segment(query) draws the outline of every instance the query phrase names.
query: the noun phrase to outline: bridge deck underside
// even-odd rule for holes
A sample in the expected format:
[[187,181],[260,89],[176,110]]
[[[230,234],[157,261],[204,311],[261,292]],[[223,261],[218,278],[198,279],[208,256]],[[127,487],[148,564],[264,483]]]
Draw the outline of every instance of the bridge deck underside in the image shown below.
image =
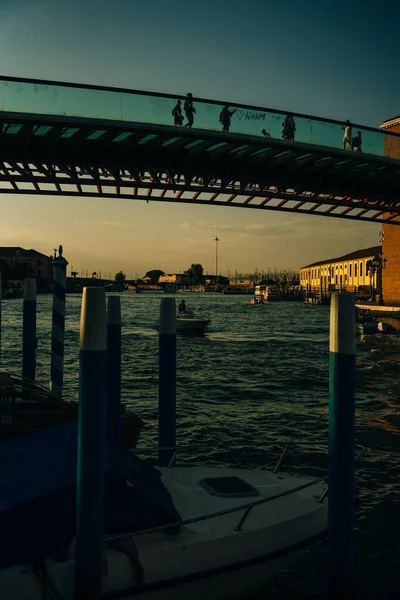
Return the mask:
[[88,119],[71,119],[49,116],[2,113],[0,140],[0,193],[75,196],[97,196],[156,201],[244,207],[248,209],[273,210],[376,222],[389,221],[400,226],[400,161],[324,147],[244,135],[140,123],[126,123]]

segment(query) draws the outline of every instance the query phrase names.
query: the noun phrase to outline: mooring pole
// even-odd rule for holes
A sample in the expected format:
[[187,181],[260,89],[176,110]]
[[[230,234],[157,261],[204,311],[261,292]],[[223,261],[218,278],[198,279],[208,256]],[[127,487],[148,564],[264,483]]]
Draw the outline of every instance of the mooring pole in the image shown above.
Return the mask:
[[62,256],[62,245],[59,248],[59,256],[54,258],[52,262],[53,266],[53,296],[52,319],[51,363],[51,374],[50,389],[57,398],[61,399],[63,390],[64,347],[65,315],[66,279],[66,270],[68,263],[66,259]]
[[107,414],[107,438],[110,443],[117,443],[121,441],[121,305],[119,296],[111,296],[108,298],[107,315]]
[[24,281],[23,302],[23,329],[22,352],[22,378],[35,382],[36,364],[36,279],[27,277]]
[[331,297],[330,326],[329,442],[328,502],[329,600],[351,600],[354,596],[354,536],[355,514],[355,459],[354,455],[355,447],[355,315],[354,298],[352,294],[334,293]]
[[2,330],[1,332],[2,322],[2,287],[1,272],[0,275],[0,366],[1,364],[1,336]]
[[173,460],[176,444],[176,307],[174,298],[166,298],[161,300],[160,311],[159,346],[159,442],[158,460],[160,466],[168,466]]
[[107,384],[107,330],[105,294],[104,289],[99,287],[90,287],[83,290],[80,337],[79,409],[78,426],[77,502],[77,518],[75,574],[76,578],[75,600],[101,600],[101,586],[103,550],[104,508],[104,474],[105,452]]

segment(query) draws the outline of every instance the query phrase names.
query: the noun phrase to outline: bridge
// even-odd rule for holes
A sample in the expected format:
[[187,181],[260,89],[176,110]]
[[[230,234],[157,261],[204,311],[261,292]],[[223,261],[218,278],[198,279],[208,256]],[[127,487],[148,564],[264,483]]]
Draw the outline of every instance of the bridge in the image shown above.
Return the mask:
[[[193,128],[175,126],[172,111],[179,96],[133,90],[0,76],[0,194],[18,194],[90,197],[96,196],[136,200],[241,207],[250,210],[267,210],[400,225],[400,134],[353,124],[353,133],[361,131],[363,140],[362,153],[343,149],[343,123],[292,112],[296,124],[295,141],[282,140],[282,122],[287,113],[262,107],[193,98],[195,111]],[[234,111],[229,132],[223,132],[218,116],[226,103]]]

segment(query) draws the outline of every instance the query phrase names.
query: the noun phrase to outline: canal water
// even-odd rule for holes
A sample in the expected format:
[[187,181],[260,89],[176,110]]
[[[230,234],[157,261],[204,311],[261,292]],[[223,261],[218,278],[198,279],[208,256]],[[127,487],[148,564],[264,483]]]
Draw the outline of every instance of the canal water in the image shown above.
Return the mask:
[[[285,442],[295,442],[285,457],[282,468],[319,476],[325,472],[327,464],[329,324],[329,307],[308,306],[295,302],[280,302],[257,306],[250,305],[250,297],[187,293],[176,296],[178,303],[183,296],[187,306],[212,319],[205,337],[177,336],[177,423],[178,459],[179,463],[262,467],[275,465]],[[357,385],[356,408],[357,443],[369,450],[357,463],[357,482],[361,504],[357,524],[357,585],[359,598],[400,598],[399,525],[400,495],[400,337],[379,335],[357,339]],[[149,293],[136,294],[127,292],[121,295],[123,323],[123,385],[122,400],[142,417],[145,423],[139,446],[155,448],[157,436],[158,335],[156,327],[162,295]],[[290,571],[284,573],[259,598],[284,599],[325,597],[326,546],[322,543],[317,545]],[[77,400],[78,379],[79,325],[81,295],[68,295],[66,312],[65,379],[65,399]],[[2,366],[19,375],[21,371],[22,319],[22,300],[3,301],[2,336]],[[38,296],[38,325],[37,380],[48,386],[50,367],[51,321],[51,296]]]

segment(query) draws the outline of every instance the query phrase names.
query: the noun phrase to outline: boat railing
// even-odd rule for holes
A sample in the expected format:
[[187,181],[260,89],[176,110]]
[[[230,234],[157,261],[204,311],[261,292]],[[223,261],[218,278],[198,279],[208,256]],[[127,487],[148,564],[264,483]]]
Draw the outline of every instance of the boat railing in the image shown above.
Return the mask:
[[[288,450],[292,446],[297,445],[304,444],[304,442],[296,441],[289,441],[284,443],[285,444],[281,454],[273,470],[273,473],[277,473],[279,469]],[[359,454],[355,458],[356,461],[360,459],[367,451],[367,448],[359,444],[355,444],[355,448],[359,450]],[[328,445],[328,442],[325,442],[325,444]]]
[[105,536],[103,541],[107,542],[120,539],[163,531],[173,530],[175,528],[192,524],[231,514],[238,512],[245,511],[238,522],[233,529],[240,532],[245,521],[253,508],[282,498],[304,490],[326,481],[327,475],[321,477],[300,485],[294,488],[280,492],[279,493],[237,506],[187,519],[183,519],[172,523],[138,531],[129,533],[115,535]]

